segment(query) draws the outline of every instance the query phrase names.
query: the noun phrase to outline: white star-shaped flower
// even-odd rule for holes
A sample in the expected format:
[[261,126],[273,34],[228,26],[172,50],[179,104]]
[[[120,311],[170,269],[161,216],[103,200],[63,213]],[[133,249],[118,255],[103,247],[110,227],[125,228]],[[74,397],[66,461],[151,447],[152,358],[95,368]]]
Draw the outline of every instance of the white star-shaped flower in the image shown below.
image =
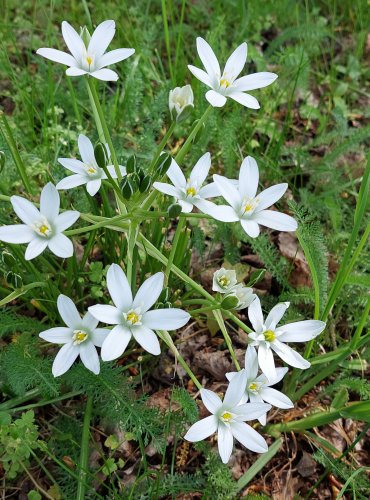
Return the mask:
[[[80,155],[82,160],[66,158],[58,158],[58,162],[67,169],[75,173],[73,175],[66,177],[59,182],[56,186],[57,189],[70,189],[81,185],[86,184],[86,190],[92,197],[98,192],[101,186],[102,180],[107,179],[107,176],[102,168],[99,167],[95,158],[94,148],[91,142],[86,136],[81,134],[78,139],[78,144]],[[107,168],[112,178],[116,179],[117,175],[113,165],[108,165]],[[126,175],[126,170],[124,166],[119,166],[122,176]],[[106,146],[107,152],[108,158],[110,155],[108,146]]]
[[211,158],[210,153],[206,152],[196,163],[188,179],[186,179],[182,171],[174,159],[170,167],[167,172],[167,175],[170,179],[173,185],[167,183],[157,182],[153,184],[154,188],[163,193],[175,197],[177,201],[177,203],[181,205],[183,213],[190,213],[194,206],[203,212],[212,208],[213,204],[205,199],[215,197],[220,194],[215,183],[213,182],[207,185],[203,186],[204,182],[208,175],[211,165]]
[[99,375],[100,369],[99,357],[97,352],[95,346],[101,347],[102,343],[110,332],[109,329],[97,328],[98,322],[89,312],[82,319],[76,307],[70,298],[62,294],[58,296],[57,304],[58,310],[64,322],[68,326],[52,328],[40,333],[39,336],[46,341],[58,344],[64,344],[57,354],[53,363],[52,370],[54,377],[64,374],[72,365],[79,355],[84,366],[94,373]]
[[105,67],[123,60],[131,56],[136,51],[131,48],[124,48],[113,50],[107,53],[106,51],[115,34],[115,22],[112,20],[107,20],[98,25],[91,37],[87,34],[89,41],[85,44],[84,40],[67,21],[62,21],[62,34],[65,42],[71,54],[51,48],[39,48],[36,53],[48,59],[69,66],[65,73],[69,76],[79,76],[87,74],[98,79],[106,81],[114,81],[118,80],[118,76],[116,72]]
[[236,186],[235,181],[219,175],[214,175],[213,178],[220,193],[223,197],[230,205],[216,205],[210,202],[207,206],[207,213],[216,219],[225,222],[231,222],[240,221],[244,230],[250,237],[254,238],[258,236],[260,231],[259,224],[280,231],[295,231],[297,228],[297,223],[293,217],[283,213],[266,209],[271,206],[282,197],[288,186],[287,182],[271,186],[257,195],[257,191],[259,179],[259,170],[256,162],[252,157],[248,156],[243,161],[240,170],[238,183]]
[[255,331],[248,334],[249,344],[248,349],[256,347],[258,351],[258,362],[262,371],[270,381],[276,380],[277,376],[273,354],[272,350],[284,361],[289,365],[297,368],[306,369],[310,367],[311,364],[284,342],[306,342],[312,340],[324,330],[326,323],[318,320],[307,320],[290,323],[285,326],[276,327],[289,306],[289,302],[280,303],[273,307],[265,320],[264,319],[259,298],[257,297],[248,308],[248,317]]
[[13,196],[10,198],[13,208],[17,215],[25,224],[11,225],[0,227],[0,240],[9,243],[15,243],[17,244],[28,243],[25,255],[25,260],[30,260],[41,254],[48,247],[57,257],[66,258],[73,256],[73,245],[70,239],[65,236],[62,232],[76,222],[80,215],[79,211],[66,211],[59,214],[60,204],[60,199],[59,194],[56,188],[52,183],[48,183],[42,190],[40,200],[40,210],[37,209],[34,204],[24,198],[17,196]]
[[153,330],[174,330],[183,326],[189,321],[190,315],[183,310],[174,308],[150,310],[159,297],[163,288],[164,280],[164,274],[160,272],[150,277],[142,284],[134,298],[129,284],[125,274],[118,264],[112,264],[109,268],[107,275],[107,286],[114,305],[96,305],[89,307],[89,311],[92,315],[103,323],[116,325],[111,331],[103,344],[101,354],[103,360],[108,361],[118,358],[125,350],[132,336],[147,351],[155,355],[160,354],[160,347],[158,339]]
[[269,72],[260,72],[237,78],[243,69],[247,58],[247,44],[243,43],[232,53],[226,63],[223,73],[222,74],[218,60],[209,44],[203,38],[197,37],[197,51],[206,71],[188,64],[188,67],[195,77],[212,89],[206,93],[206,98],[211,105],[215,107],[220,107],[224,106],[228,97],[248,108],[259,109],[259,102],[251,95],[244,92],[261,88],[268,86],[276,80],[277,75]]
[[205,389],[201,389],[200,393],[204,405],[212,415],[201,420],[192,425],[184,437],[187,441],[196,442],[206,439],[217,431],[218,437],[218,450],[223,463],[228,463],[232,452],[234,438],[238,440],[242,445],[251,450],[258,453],[265,453],[268,449],[266,442],[262,436],[244,421],[258,419],[271,409],[271,405],[263,403],[248,403],[239,405],[245,389],[246,379],[246,373],[243,369],[235,375],[229,384],[223,402],[215,392]]
[[[258,376],[258,361],[257,354],[254,348],[250,348],[246,350],[245,358],[246,384],[244,393],[239,404],[244,404],[250,400],[253,403],[257,403],[266,402],[278,408],[285,409],[294,407],[293,402],[285,395],[281,392],[270,387],[271,386],[277,384],[284,377],[288,370],[288,368],[276,368],[277,377],[273,380],[269,381],[263,373]],[[225,375],[230,382],[239,372],[230,372]],[[266,414],[258,418],[259,421],[262,425],[266,425]]]

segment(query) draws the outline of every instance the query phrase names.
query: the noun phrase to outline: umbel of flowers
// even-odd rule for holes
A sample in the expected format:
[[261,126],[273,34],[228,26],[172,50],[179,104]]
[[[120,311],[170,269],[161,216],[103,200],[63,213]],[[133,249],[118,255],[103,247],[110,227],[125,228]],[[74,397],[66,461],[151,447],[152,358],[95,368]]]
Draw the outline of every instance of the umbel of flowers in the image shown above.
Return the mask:
[[[245,354],[245,366],[241,369],[233,356],[237,371],[225,374],[229,384],[223,398],[201,385],[183,359],[183,366],[198,386],[203,403],[210,415],[192,425],[184,437],[193,442],[202,440],[216,433],[220,457],[226,464],[232,453],[234,439],[253,452],[262,453],[268,449],[265,439],[246,422],[257,419],[264,426],[271,406],[283,409],[291,408],[294,404],[287,396],[273,387],[287,374],[288,368],[275,366],[275,355],[290,366],[306,370],[311,364],[287,344],[312,340],[324,330],[325,324],[314,319],[279,325],[289,303],[276,304],[264,320],[259,298],[250,287],[238,282],[235,271],[222,268],[214,274],[213,287],[220,313],[217,317],[232,357],[233,353],[221,312],[248,308],[248,316],[253,329],[249,334]],[[108,81],[118,80],[118,74],[107,67],[134,55],[134,49],[121,48],[106,52],[115,34],[115,21],[107,20],[98,25],[92,35],[84,27],[79,34],[66,22],[62,22],[62,34],[69,53],[52,48],[40,48],[37,53],[47,59],[67,66],[66,75],[85,78],[90,88],[90,94],[106,143],[100,143],[99,156],[88,138],[81,134],[78,139],[79,158],[59,158],[59,163],[72,174],[65,177],[55,186],[49,183],[42,189],[38,206],[22,196],[12,196],[10,200],[15,213],[23,223],[0,227],[0,241],[12,244],[27,244],[25,259],[34,259],[48,249],[59,258],[65,259],[73,256],[73,243],[64,233],[82,214],[74,210],[60,211],[60,198],[58,190],[69,190],[85,184],[89,196],[96,196],[104,182],[115,191],[119,215],[108,220],[114,229],[113,222],[126,213],[127,185],[133,192],[134,178],[137,174],[134,161],[124,166],[119,165],[91,78]],[[106,297],[105,303],[92,305],[78,301],[82,309],[89,309],[82,317],[71,299],[61,292],[56,302],[62,323],[39,334],[42,339],[62,346],[55,357],[52,369],[54,377],[63,375],[79,357],[87,369],[98,375],[100,371],[99,348],[102,361],[119,359],[132,339],[150,354],[159,355],[161,351],[160,338],[170,347],[174,345],[167,332],[183,327],[190,319],[190,313],[181,309],[160,307],[158,301],[171,270],[177,239],[176,234],[165,274],[160,272],[148,277],[134,294],[131,287],[136,281],[132,274],[132,250],[140,227],[130,231],[130,223],[124,227],[129,239],[125,273],[120,262],[110,264],[107,275],[107,287],[110,298]],[[150,165],[148,175],[140,179],[140,194],[150,191],[140,208],[150,208],[158,192],[174,198],[181,214],[178,230],[194,209],[209,218],[230,223],[239,223],[249,237],[258,238],[261,226],[283,231],[296,231],[297,223],[290,215],[270,209],[286,192],[288,183],[281,183],[259,191],[259,169],[254,158],[247,156],[242,162],[237,180],[214,174],[212,182],[207,182],[211,165],[211,153],[205,152],[187,174],[174,159],[167,165],[167,156],[163,161],[161,155],[166,140]],[[198,55],[206,71],[189,64],[190,72],[209,88],[205,96],[212,107],[223,107],[229,98],[248,108],[259,109],[257,98],[246,92],[268,86],[276,80],[277,74],[266,72],[240,76],[247,58],[247,44],[243,43],[232,53],[222,71],[212,48],[201,38],[197,38]],[[169,108],[173,120],[170,131],[194,109],[194,97],[190,84],[170,90]],[[184,157],[193,136],[206,118],[207,111],[192,131],[180,157]],[[208,296],[200,285],[185,276],[184,281]],[[125,189],[120,190],[118,182],[126,176]],[[157,173],[153,169],[158,162],[162,162]],[[154,255],[159,255],[164,262],[159,249],[155,249]],[[169,182],[164,182],[165,169]]]

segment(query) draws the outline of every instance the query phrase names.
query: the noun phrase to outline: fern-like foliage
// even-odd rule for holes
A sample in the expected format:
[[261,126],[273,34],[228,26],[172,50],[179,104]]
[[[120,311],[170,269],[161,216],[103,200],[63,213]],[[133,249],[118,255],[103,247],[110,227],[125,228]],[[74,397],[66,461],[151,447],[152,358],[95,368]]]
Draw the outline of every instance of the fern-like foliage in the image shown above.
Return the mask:
[[44,325],[37,320],[23,315],[19,315],[15,313],[9,309],[2,309],[0,312],[0,337],[9,334],[14,334],[18,332],[38,333],[45,329],[45,325]]
[[337,393],[339,389],[344,388],[359,395],[362,400],[370,400],[370,383],[366,379],[355,377],[344,377],[337,380],[323,391],[323,393],[332,395]]

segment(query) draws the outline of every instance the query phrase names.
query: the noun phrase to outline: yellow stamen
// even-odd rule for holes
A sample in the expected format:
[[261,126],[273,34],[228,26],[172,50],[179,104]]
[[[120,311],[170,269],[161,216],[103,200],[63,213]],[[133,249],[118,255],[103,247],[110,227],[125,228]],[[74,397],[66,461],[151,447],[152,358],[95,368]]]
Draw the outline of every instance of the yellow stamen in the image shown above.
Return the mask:
[[229,422],[232,418],[232,414],[228,412],[224,412],[226,413],[223,413],[222,418],[224,421]]
[[230,86],[230,82],[226,79],[221,79],[220,81],[220,85],[226,87],[224,88],[228,88]]
[[39,231],[41,233],[44,235],[48,232],[50,228],[46,225],[44,224],[40,226]]
[[96,169],[95,168],[91,166],[92,167],[88,167],[87,171],[89,172],[87,173],[94,174],[96,173]]
[[269,342],[273,342],[275,340],[276,336],[275,337],[275,332],[271,330],[268,330],[264,332],[264,336],[266,341]]
[[133,311],[127,314],[127,321],[131,323],[132,324],[137,324],[135,323],[139,322],[139,317],[137,313]]
[[88,337],[88,334],[85,332],[81,330],[75,330],[72,338],[74,341],[74,345],[78,345],[85,341]]
[[196,195],[196,191],[194,187],[191,187],[187,188],[186,192],[187,196],[194,196]]
[[92,64],[92,57],[91,56],[87,56],[86,59],[89,66]]
[[222,276],[219,280],[219,284],[223,287],[227,287],[230,283],[230,281],[226,276]]
[[258,387],[256,383],[252,383],[249,385],[249,389],[252,391],[255,391],[259,388]]
[[254,209],[252,208],[254,208],[252,203],[250,201],[248,204],[247,202],[244,208],[244,212],[248,212],[252,210]]

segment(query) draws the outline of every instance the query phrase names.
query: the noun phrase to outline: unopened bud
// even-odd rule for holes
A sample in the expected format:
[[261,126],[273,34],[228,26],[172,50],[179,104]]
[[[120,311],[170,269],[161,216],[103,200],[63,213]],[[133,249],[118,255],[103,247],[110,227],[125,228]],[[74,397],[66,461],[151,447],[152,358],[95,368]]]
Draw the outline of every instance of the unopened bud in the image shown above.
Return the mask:
[[1,253],[1,261],[6,267],[11,268],[16,264],[16,260],[14,256],[9,252],[5,250]]
[[238,306],[239,302],[239,301],[238,297],[231,295],[229,295],[224,298],[221,303],[221,308],[225,310],[229,310],[234,309]]
[[129,200],[134,193],[135,191],[133,183],[129,176],[127,176],[122,179],[120,187],[121,187],[122,196],[127,200]]
[[172,162],[172,157],[167,153],[163,153],[158,159],[155,164],[154,167],[154,173],[157,177],[161,177],[165,175],[165,174],[169,168]]
[[139,187],[139,191],[142,193],[144,193],[148,191],[153,181],[153,179],[151,175],[146,175],[141,181]]
[[169,107],[172,119],[179,122],[187,118],[192,110],[194,106],[194,97],[192,89],[190,85],[186,85],[182,87],[177,87],[169,92]]
[[127,160],[126,167],[127,174],[132,174],[136,171],[137,165],[136,157],[137,156],[133,155]]
[[182,212],[182,208],[180,204],[174,203],[169,206],[167,210],[169,217],[174,218],[178,217],[181,213]]
[[99,167],[103,169],[105,168],[108,162],[107,153],[107,151],[104,145],[100,142],[98,142],[95,147],[94,149],[94,153],[96,161]]
[[21,288],[23,284],[23,281],[20,275],[17,274],[12,272],[13,271],[8,271],[5,276],[6,282],[15,288]]

